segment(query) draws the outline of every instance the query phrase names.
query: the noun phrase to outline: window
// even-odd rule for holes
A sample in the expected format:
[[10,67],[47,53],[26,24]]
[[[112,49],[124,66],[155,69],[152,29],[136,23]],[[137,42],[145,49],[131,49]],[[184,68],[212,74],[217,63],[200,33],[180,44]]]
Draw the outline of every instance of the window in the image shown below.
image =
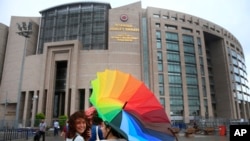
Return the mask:
[[205,64],[203,62],[203,57],[199,57],[200,65],[201,65]]
[[166,40],[169,40],[178,41],[178,34],[177,33],[167,32],[166,33]]
[[162,60],[162,52],[161,51],[157,51],[157,60],[160,61]]
[[156,39],[161,39],[161,32],[160,31],[156,31]]
[[159,84],[159,94],[160,96],[164,96],[165,95],[164,90],[164,84]]
[[156,45],[157,49],[161,49],[162,47],[161,40],[158,40],[157,38]]
[[171,16],[171,20],[175,20],[176,22],[177,18],[178,17],[173,16]]
[[177,26],[171,25],[166,24],[165,27],[165,28],[173,30],[177,30]]
[[161,96],[160,101],[161,105],[165,108],[165,98],[162,98]]
[[195,56],[192,54],[185,54],[185,63],[197,64],[196,63]]
[[182,82],[181,75],[176,73],[177,74],[171,73],[170,72],[168,76],[169,84],[182,84]]
[[193,36],[187,35],[183,35],[183,42],[186,43],[193,44],[194,43]]
[[163,65],[162,61],[158,61],[158,70],[159,72],[163,72]]
[[160,14],[153,14],[153,17],[156,18],[160,18]]
[[180,85],[171,85],[169,88],[170,97],[171,96],[182,96],[183,94],[182,90],[182,86]]
[[158,74],[158,78],[159,84],[164,84],[164,78],[163,74]]
[[192,33],[193,31],[193,30],[188,28],[182,27],[182,31],[189,33]]
[[198,84],[197,77],[192,75],[190,76],[188,76],[186,77],[187,85],[197,85]]
[[194,45],[190,44],[185,44],[185,42],[183,46],[184,48],[184,52],[186,53],[190,53],[194,54],[195,52],[195,50]]
[[187,65],[186,63],[186,74],[197,74],[197,70],[195,65],[191,65],[189,64]]
[[179,73],[181,72],[181,68],[180,63],[168,62],[168,72]]
[[172,52],[168,51],[167,56],[167,61],[181,62],[180,61],[180,56],[178,52]]
[[205,75],[204,68],[203,64],[202,66],[201,64],[200,67],[201,75]]
[[167,40],[166,47],[167,45],[167,50],[172,51],[179,51],[179,47],[178,42],[168,41]]
[[160,23],[157,23],[155,24],[157,28],[160,28]]
[[176,62],[180,62],[180,54],[177,52],[168,52],[167,55],[167,60],[170,61]]
[[198,88],[199,87],[195,86],[190,87],[190,85],[187,89],[189,98],[190,97],[194,97],[198,98],[199,97],[199,93]]
[[166,15],[163,15],[162,18],[164,19],[168,19],[170,17]]

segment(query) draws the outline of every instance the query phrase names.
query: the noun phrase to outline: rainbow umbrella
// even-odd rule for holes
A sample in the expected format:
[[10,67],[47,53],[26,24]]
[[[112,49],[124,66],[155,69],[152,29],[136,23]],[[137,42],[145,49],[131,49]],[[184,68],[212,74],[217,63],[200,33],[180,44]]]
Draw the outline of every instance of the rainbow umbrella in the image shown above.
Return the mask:
[[145,85],[144,83],[138,80],[131,75],[117,70],[106,70],[103,72],[98,72],[96,79],[91,81],[93,91],[90,98],[90,101],[96,109],[99,115],[104,121],[108,123],[130,141],[147,141],[151,140],[158,141],[166,140],[173,141],[175,137],[169,129],[171,126],[170,121],[166,114],[164,109],[155,96]]

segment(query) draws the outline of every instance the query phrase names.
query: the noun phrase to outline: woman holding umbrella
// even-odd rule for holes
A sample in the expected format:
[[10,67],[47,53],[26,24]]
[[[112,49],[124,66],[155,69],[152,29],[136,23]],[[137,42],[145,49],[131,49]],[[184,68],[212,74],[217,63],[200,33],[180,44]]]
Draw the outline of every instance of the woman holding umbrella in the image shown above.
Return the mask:
[[89,140],[90,141],[96,141],[104,139],[103,136],[102,132],[100,128],[102,122],[103,122],[101,118],[99,117],[97,112],[95,108],[92,106],[93,107],[89,107],[85,112],[86,115],[90,122],[91,126],[91,136]]
[[107,139],[104,141],[126,141],[123,136],[111,127],[108,123],[104,122],[102,122],[101,129],[103,133],[104,138]]

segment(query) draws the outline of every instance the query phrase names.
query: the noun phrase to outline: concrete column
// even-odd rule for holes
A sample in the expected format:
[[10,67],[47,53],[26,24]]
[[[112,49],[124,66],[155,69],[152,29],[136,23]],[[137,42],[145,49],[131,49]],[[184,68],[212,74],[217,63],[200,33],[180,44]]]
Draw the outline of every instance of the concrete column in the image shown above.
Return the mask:
[[22,127],[25,127],[25,124],[27,119],[27,115],[28,109],[27,110],[28,106],[28,101],[29,95],[28,97],[28,92],[25,92],[24,96],[25,95],[24,103],[23,116],[21,120],[22,120],[21,124],[22,122]]
[[33,101],[32,106],[33,104],[32,109],[31,122],[31,127],[34,127],[35,120],[35,116],[37,111],[36,112],[37,106],[38,101],[37,103],[38,99],[38,96],[36,92],[34,92],[34,94],[32,98],[32,103]]

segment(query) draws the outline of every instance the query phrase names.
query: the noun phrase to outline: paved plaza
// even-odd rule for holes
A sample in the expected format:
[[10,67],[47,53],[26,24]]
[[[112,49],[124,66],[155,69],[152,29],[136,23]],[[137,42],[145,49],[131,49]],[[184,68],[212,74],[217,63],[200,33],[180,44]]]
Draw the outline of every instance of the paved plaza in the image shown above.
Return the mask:
[[[178,137],[178,141],[229,141],[229,136],[225,136],[213,135],[195,135],[192,137],[185,137],[183,133],[180,133]],[[46,136],[46,141],[64,141],[63,137],[57,136],[56,137],[52,136]],[[29,138],[28,140],[23,139],[21,140],[13,140],[16,141],[33,141],[33,138]],[[42,141],[42,139],[39,140]]]

